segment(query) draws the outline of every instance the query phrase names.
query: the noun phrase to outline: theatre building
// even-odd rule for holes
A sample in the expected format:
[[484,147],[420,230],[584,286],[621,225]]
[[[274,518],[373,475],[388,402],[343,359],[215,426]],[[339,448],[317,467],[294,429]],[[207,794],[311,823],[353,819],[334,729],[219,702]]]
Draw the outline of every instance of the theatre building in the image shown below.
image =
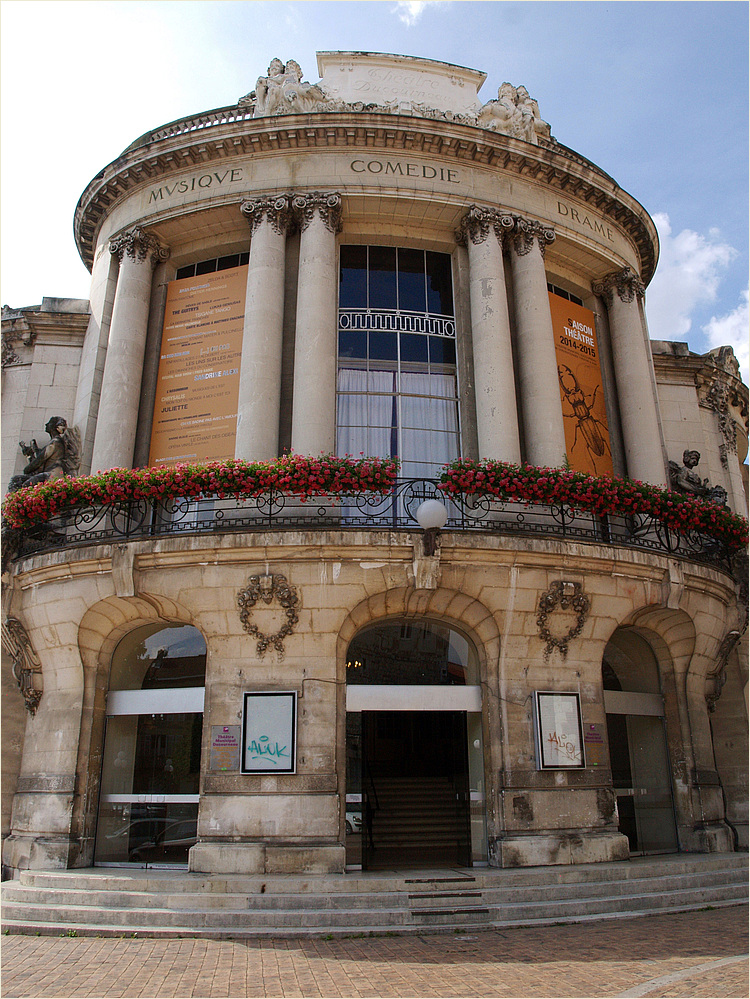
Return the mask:
[[[350,456],[362,475],[362,457],[399,460],[398,483],[385,493],[353,490],[304,498],[282,487],[241,499],[228,488],[75,506],[13,536],[3,580],[3,864],[6,877],[25,869],[167,864],[210,873],[342,872],[360,868],[561,865],[622,860],[641,854],[747,850],[747,586],[736,549],[686,524],[684,531],[623,505],[604,514],[576,504],[461,490],[461,468],[480,476],[488,461],[524,466],[523,476],[617,476],[745,515],[748,394],[730,347],[698,356],[684,344],[649,340],[643,298],[659,258],[656,228],[647,211],[602,169],[556,140],[526,88],[493,80],[490,98],[479,96],[485,73],[435,61],[369,53],[321,52],[312,85],[295,62],[275,60],[239,102],[147,131],[90,182],[75,209],[74,239],[92,278],[89,301],[49,299],[37,306],[3,309],[3,492],[46,447],[72,441],[64,470],[79,477],[110,469],[165,468],[236,459],[274,463],[282,454]],[[459,458],[451,493],[436,485]]]

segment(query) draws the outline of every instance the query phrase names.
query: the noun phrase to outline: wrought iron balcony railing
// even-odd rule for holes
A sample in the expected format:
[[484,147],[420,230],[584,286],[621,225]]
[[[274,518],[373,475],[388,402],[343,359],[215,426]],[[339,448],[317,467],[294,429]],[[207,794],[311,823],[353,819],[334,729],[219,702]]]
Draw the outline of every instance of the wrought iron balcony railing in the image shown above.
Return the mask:
[[724,543],[696,532],[677,533],[653,517],[644,515],[600,516],[563,505],[526,504],[479,496],[449,496],[437,489],[437,482],[426,479],[403,479],[387,494],[326,495],[303,500],[298,496],[272,491],[256,498],[214,497],[197,499],[178,497],[125,501],[110,505],[82,506],[54,516],[42,526],[17,534],[17,558],[66,548],[188,535],[297,530],[358,530],[421,531],[416,520],[417,507],[426,499],[437,499],[445,503],[449,516],[443,532],[481,532],[502,536],[571,541],[639,549],[700,562],[731,572],[731,552]]

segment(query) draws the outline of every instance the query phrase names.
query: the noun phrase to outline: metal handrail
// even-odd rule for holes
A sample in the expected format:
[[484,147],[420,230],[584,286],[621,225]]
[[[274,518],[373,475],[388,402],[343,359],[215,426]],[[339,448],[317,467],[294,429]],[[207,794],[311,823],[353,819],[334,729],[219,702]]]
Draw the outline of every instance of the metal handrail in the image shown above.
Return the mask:
[[732,552],[725,543],[690,529],[681,534],[652,516],[643,514],[599,515],[562,504],[557,505],[501,501],[489,496],[444,494],[433,479],[400,479],[390,492],[314,496],[307,499],[273,490],[256,497],[216,496],[125,500],[109,505],[81,506],[57,514],[40,527],[27,530],[19,537],[16,558],[87,545],[191,535],[297,530],[360,530],[419,531],[415,511],[425,499],[440,499],[449,510],[444,532],[475,532],[505,536],[561,540],[638,549],[707,564],[731,572]]

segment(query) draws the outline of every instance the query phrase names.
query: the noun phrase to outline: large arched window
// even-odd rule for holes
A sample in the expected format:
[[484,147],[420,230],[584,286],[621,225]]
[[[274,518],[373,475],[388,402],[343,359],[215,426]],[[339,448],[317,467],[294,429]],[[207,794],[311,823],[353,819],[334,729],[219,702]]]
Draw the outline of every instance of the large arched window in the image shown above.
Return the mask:
[[186,865],[187,852],[196,839],[206,658],[206,644],[198,629],[188,625],[159,623],[135,629],[120,641],[113,654],[107,703],[105,740],[95,858],[96,864]]
[[381,246],[347,245],[340,248],[337,452],[400,458],[404,477],[433,477],[441,465],[459,456],[459,426],[455,326],[450,255],[416,249]]

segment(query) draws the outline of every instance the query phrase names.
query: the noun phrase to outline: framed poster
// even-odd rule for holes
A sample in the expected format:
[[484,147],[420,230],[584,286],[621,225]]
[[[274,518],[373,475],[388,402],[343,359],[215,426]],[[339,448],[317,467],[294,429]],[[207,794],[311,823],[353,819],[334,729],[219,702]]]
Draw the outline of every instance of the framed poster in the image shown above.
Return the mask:
[[244,692],[242,736],[241,772],[247,774],[296,773],[296,707],[297,693],[293,691]]
[[537,691],[535,695],[535,714],[537,741],[538,765],[540,769],[569,769],[585,767],[582,725],[579,694],[574,692],[568,693]]

